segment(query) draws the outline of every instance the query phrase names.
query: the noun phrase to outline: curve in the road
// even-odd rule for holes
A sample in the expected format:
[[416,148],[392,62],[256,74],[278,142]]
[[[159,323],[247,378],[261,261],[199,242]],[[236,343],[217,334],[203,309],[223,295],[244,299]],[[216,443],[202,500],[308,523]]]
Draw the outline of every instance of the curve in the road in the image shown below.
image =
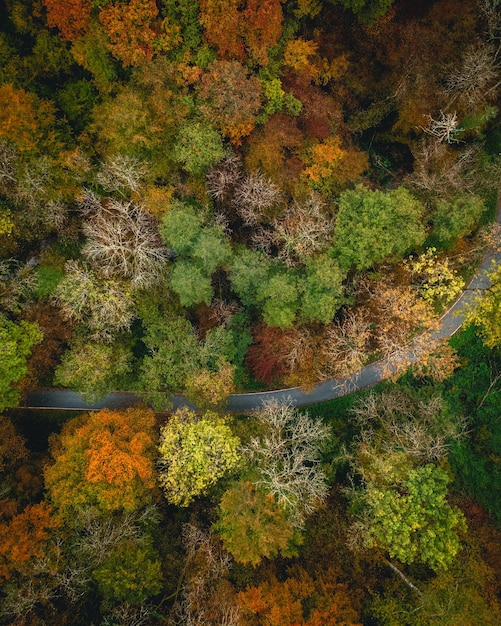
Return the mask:
[[[376,384],[388,377],[391,371],[391,357],[371,364],[348,378],[327,380],[307,392],[299,387],[268,391],[229,395],[226,406],[226,411],[234,413],[247,413],[261,408],[264,402],[272,400],[297,406],[305,406],[333,399]],[[21,409],[98,410],[104,408],[123,409],[141,402],[140,398],[131,393],[119,392],[110,393],[98,402],[88,403],[77,392],[69,390],[55,390],[37,391],[28,395]],[[455,302],[441,318],[438,329],[432,334],[432,338],[443,340],[450,338],[463,325],[465,317],[462,313],[489,284],[487,273],[494,261],[501,264],[501,252],[489,251],[472,280]],[[174,409],[183,406],[193,406],[182,396],[172,396],[170,400]],[[501,192],[499,193],[496,221],[501,224]],[[409,362],[415,362],[418,358],[410,346],[407,354]]]

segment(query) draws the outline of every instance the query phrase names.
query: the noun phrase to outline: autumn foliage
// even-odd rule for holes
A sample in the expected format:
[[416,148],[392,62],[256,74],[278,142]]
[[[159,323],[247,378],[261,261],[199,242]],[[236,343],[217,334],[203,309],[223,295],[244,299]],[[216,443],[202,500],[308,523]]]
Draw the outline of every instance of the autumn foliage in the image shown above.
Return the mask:
[[237,599],[243,611],[245,626],[359,626],[358,616],[351,604],[347,586],[337,583],[332,573],[328,571],[322,576],[315,580],[302,567],[295,567],[290,570],[289,575],[284,581],[272,576],[257,587],[250,587],[238,594]]
[[155,487],[154,454],[154,413],[149,409],[132,408],[122,412],[105,409],[70,421],[65,425],[61,434],[53,440],[52,448],[55,462],[45,472],[46,485],[52,502],[60,515],[66,516],[83,507],[94,506],[103,511],[113,511],[120,510],[131,511],[151,501],[153,491]]
[[91,0],[43,0],[47,13],[47,22],[49,26],[58,28],[63,38],[67,40],[71,41],[84,34],[87,29],[92,9],[92,4]]
[[60,527],[60,521],[53,516],[51,507],[43,503],[28,505],[25,510],[9,519],[0,519],[0,580],[8,580],[14,572],[22,572],[26,570],[34,559],[47,556],[47,549],[53,531]]

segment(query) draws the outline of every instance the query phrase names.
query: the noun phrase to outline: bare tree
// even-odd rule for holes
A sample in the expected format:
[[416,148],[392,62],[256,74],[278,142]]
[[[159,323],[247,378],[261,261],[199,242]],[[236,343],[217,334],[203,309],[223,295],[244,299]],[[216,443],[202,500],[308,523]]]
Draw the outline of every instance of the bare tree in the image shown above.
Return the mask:
[[428,121],[427,126],[421,126],[421,129],[428,134],[436,138],[438,142],[455,143],[459,142],[457,136],[462,130],[458,125],[457,113],[445,113],[441,110],[440,114],[440,118],[436,120],[430,115],[425,116]]
[[34,270],[37,263],[35,259],[33,262],[22,263],[13,258],[0,261],[0,307],[5,310],[15,313],[19,313],[25,305],[35,299],[37,284],[37,278]]
[[121,283],[112,279],[102,279],[88,266],[78,261],[68,261],[65,266],[65,276],[56,290],[54,296],[55,303],[60,306],[63,313],[67,318],[85,324],[90,332],[91,338],[97,341],[110,342],[118,332],[128,331],[134,315],[134,310],[132,298],[126,287]]
[[255,226],[265,218],[267,211],[280,202],[282,195],[280,189],[270,180],[266,178],[259,172],[255,172],[245,177],[236,189],[232,201],[235,208],[245,225],[250,226]]
[[323,201],[317,194],[312,194],[303,203],[295,200],[288,208],[282,217],[274,221],[274,236],[275,242],[279,247],[279,256],[283,258],[287,264],[294,265],[300,259],[324,250],[331,244],[334,222],[333,218],[327,214]]
[[389,390],[379,394],[372,393],[362,398],[352,409],[352,414],[360,429],[358,444],[364,450],[364,454],[376,455],[402,451],[407,455],[415,458],[420,462],[437,462],[447,457],[452,442],[464,436],[466,429],[466,423],[463,417],[449,416],[441,395],[434,395],[424,400],[416,400],[410,397],[408,393],[400,390]]
[[9,196],[17,184],[17,175],[16,170],[18,155],[16,151],[10,146],[4,142],[0,142],[0,189]]
[[124,603],[114,607],[111,611],[111,614],[105,617],[101,626],[145,626],[151,623],[151,618],[154,611],[154,606],[144,605],[140,607],[130,605],[126,603]]
[[230,555],[223,549],[220,541],[208,532],[204,531],[192,524],[186,524],[183,529],[183,543],[186,551],[185,574],[185,579],[172,609],[169,622],[171,625],[186,626],[238,626],[240,622],[240,611],[229,591],[229,584],[226,579],[231,563]]
[[207,173],[206,178],[207,188],[210,195],[219,202],[224,203],[228,201],[232,194],[236,185],[239,183],[243,175],[241,161],[235,154],[230,154],[219,163],[210,168]]
[[363,310],[352,311],[348,310],[341,320],[336,321],[327,328],[326,337],[322,349],[325,356],[325,371],[323,375],[327,377],[334,376],[347,377],[361,369],[367,360],[373,335],[370,322],[366,314]]
[[302,527],[306,516],[312,513],[326,498],[328,486],[320,464],[321,447],[329,436],[329,429],[318,420],[314,420],[306,413],[297,411],[289,404],[279,404],[276,400],[264,403],[263,408],[256,414],[264,429],[263,436],[253,438],[244,450],[250,462],[256,466],[259,476],[254,484],[263,488],[265,492],[273,494],[282,505],[287,509],[290,522],[297,528]]
[[408,179],[408,183],[420,191],[443,197],[448,197],[460,191],[471,191],[481,180],[477,159],[478,149],[474,146],[469,146],[460,152],[453,151],[445,144],[435,141],[430,141],[422,145],[421,149],[414,154],[415,159],[414,172]]
[[485,98],[489,93],[494,92],[501,84],[499,80],[499,71],[500,67],[498,58],[499,48],[492,44],[480,43],[482,44],[470,46],[466,51],[459,66],[449,71],[446,80],[446,92],[452,95],[453,99],[460,98],[470,107],[474,106]]
[[137,193],[141,188],[148,173],[148,165],[139,159],[131,156],[119,154],[109,158],[101,164],[101,167],[96,176],[97,182],[107,191],[112,193],[115,192],[125,197],[129,196],[132,193]]
[[83,225],[83,231],[87,239],[81,253],[106,277],[115,276],[130,279],[132,288],[145,288],[159,282],[163,275],[168,258],[168,251],[162,242],[153,217],[133,202],[121,202],[110,198],[103,204],[98,202],[96,207],[95,197],[87,195],[84,199],[84,208],[87,218]]

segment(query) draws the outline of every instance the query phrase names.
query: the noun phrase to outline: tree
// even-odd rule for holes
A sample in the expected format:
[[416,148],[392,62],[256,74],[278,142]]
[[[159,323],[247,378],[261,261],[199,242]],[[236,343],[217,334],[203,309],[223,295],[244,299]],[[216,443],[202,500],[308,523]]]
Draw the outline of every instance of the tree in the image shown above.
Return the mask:
[[483,339],[486,346],[492,348],[501,344],[501,265],[494,264],[487,275],[491,284],[482,295],[477,297],[474,302],[472,307],[466,312],[466,323],[478,326],[480,334]]
[[103,344],[79,341],[63,354],[61,364],[55,369],[54,382],[77,391],[88,401],[94,401],[104,397],[107,393],[124,387],[120,384],[131,370],[132,355],[127,347],[121,343]]
[[7,141],[23,154],[52,153],[62,146],[57,138],[55,108],[51,102],[40,99],[34,94],[8,83],[0,85],[0,141]]
[[180,128],[178,138],[173,150],[174,159],[188,172],[194,174],[198,174],[202,173],[209,167],[222,160],[224,153],[223,143],[220,134],[212,128],[199,122],[189,121]]
[[240,12],[241,30],[249,55],[254,62],[265,67],[269,62],[268,49],[276,45],[282,33],[282,26],[283,16],[281,2],[280,0],[250,0],[245,3],[245,8]]
[[320,197],[312,193],[306,200],[301,202],[296,200],[289,206],[283,215],[274,221],[274,240],[280,248],[279,256],[289,265],[294,265],[299,260],[303,260],[317,253],[325,251],[329,247],[334,229],[334,221],[326,210]]
[[236,250],[231,263],[230,272],[231,287],[240,299],[243,305],[248,306],[256,302],[258,289],[266,283],[270,274],[272,266],[271,258],[262,252],[242,247]]
[[229,554],[222,548],[221,543],[212,533],[203,530],[192,524],[186,524],[183,528],[183,543],[186,553],[183,582],[170,613],[170,623],[177,626],[183,626],[189,624],[218,624],[218,626],[240,626],[240,612],[235,601],[233,589],[227,579],[231,561]]
[[306,168],[303,172],[303,176],[313,189],[327,193],[338,193],[350,183],[355,182],[368,167],[367,154],[354,149],[345,149],[341,148],[339,137],[331,135],[322,142],[315,145],[305,157]]
[[10,470],[21,460],[29,455],[26,447],[24,438],[18,434],[11,420],[4,416],[0,415],[0,474]]
[[161,430],[159,447],[160,457],[160,470],[159,481],[168,500],[179,506],[188,506],[194,498],[204,494],[224,476],[233,470],[239,461],[239,439],[233,435],[225,419],[212,412],[206,412],[200,416],[188,409],[179,409]]
[[308,414],[297,411],[287,404],[281,405],[274,400],[264,404],[263,409],[255,415],[263,430],[263,434],[252,438],[250,442],[244,449],[244,453],[257,473],[257,477],[253,482],[257,488],[266,494],[271,494],[276,502],[287,512],[287,518],[295,528],[301,528],[307,515],[311,514],[325,499],[327,492],[326,478],[320,466],[320,451],[329,436],[329,429],[319,421],[310,418]]
[[246,226],[255,226],[260,222],[266,220],[267,213],[275,207],[281,201],[281,193],[279,187],[258,172],[249,175],[242,179],[236,188],[231,202]]
[[436,464],[447,456],[451,442],[461,437],[464,426],[462,420],[453,415],[439,396],[426,397],[426,393],[395,390],[366,396],[353,410],[360,428],[352,458],[352,469],[362,486],[351,488],[350,497],[355,515],[351,537],[352,545],[365,548],[376,548],[403,563],[423,563],[438,572],[451,566],[461,546],[460,535],[466,528],[462,513],[447,502],[447,487],[450,481],[448,474]]
[[105,562],[93,571],[92,576],[97,583],[98,590],[102,595],[104,604],[111,604],[120,601],[137,606],[143,605],[149,597],[156,595],[162,590],[163,586],[161,566],[161,562],[157,554],[151,545],[140,545],[132,541],[125,541],[118,545],[116,550],[107,558]]
[[101,512],[131,512],[151,503],[155,490],[155,469],[154,465],[155,449],[155,418],[152,410],[141,408],[132,408],[121,412],[105,409],[76,418],[64,424],[61,434],[53,438],[51,449],[54,461],[45,471],[45,482],[49,497],[59,516],[68,523],[77,522],[78,514],[82,509],[94,508]]
[[63,313],[69,320],[74,320],[81,323],[90,331],[92,340],[103,342],[111,342],[118,332],[128,331],[134,315],[134,310],[130,290],[122,283],[114,279],[102,279],[87,265],[78,261],[67,261],[65,265],[65,276],[58,286],[54,294],[54,301],[60,306]]
[[397,258],[424,242],[425,236],[424,226],[422,222],[424,209],[421,203],[417,200],[403,187],[384,193],[380,191],[371,191],[360,185],[354,190],[349,190],[342,193],[339,200],[339,209],[334,234],[333,254],[339,261],[342,268],[349,268],[354,266],[358,269],[366,269],[386,258]]
[[1,520],[0,525],[0,580],[8,580],[16,574],[27,574],[33,566],[37,559],[45,558],[54,560],[55,555],[52,551],[51,541],[54,533],[61,525],[60,521],[53,514],[51,507],[41,501],[41,503],[28,505],[22,512],[14,515],[8,520]]
[[347,9],[351,10],[357,17],[361,24],[370,25],[379,17],[383,16],[389,9],[393,3],[393,0],[328,0],[334,4],[340,4]]
[[215,46],[218,51],[218,56],[224,60],[235,59],[241,61],[245,61],[245,54],[244,43],[241,36],[240,29],[240,22],[241,18],[239,8],[241,4],[241,0],[226,0],[223,2],[219,2],[212,0],[200,0],[200,22],[204,29],[204,34],[209,44]]
[[262,304],[263,318],[266,323],[270,326],[291,327],[294,322],[299,303],[299,292],[296,278],[292,272],[282,271],[280,270],[273,272],[266,282],[260,285],[257,290],[256,300]]
[[168,18],[157,22],[158,10],[155,0],[130,0],[126,2],[114,2],[108,3],[99,11],[99,19],[110,41],[109,46],[114,56],[122,61],[125,66],[136,66],[151,60],[157,51],[169,51],[180,42],[179,27],[175,24],[170,24]]
[[212,299],[214,291],[210,277],[201,265],[188,260],[180,259],[175,264],[171,272],[169,284],[170,288],[178,295],[181,306],[188,307],[202,303],[209,305]]
[[91,0],[42,0],[47,12],[47,22],[49,26],[58,28],[63,38],[70,41],[75,39],[84,34],[87,29],[92,9],[92,4]]
[[4,314],[0,313],[0,398],[0,411],[12,406],[16,406],[19,400],[19,393],[12,385],[17,382],[28,372],[27,359],[34,345],[41,342],[43,338],[38,325],[23,321],[16,323],[8,319]]
[[169,247],[180,256],[175,262],[170,277],[170,287],[179,295],[181,304],[187,306],[204,302],[208,305],[212,299],[213,291],[211,280],[211,275],[218,267],[228,261],[231,255],[231,247],[222,227],[216,224],[212,225],[204,223],[206,219],[190,205],[175,201],[163,217],[161,229],[162,236]]
[[301,537],[289,520],[286,511],[276,500],[274,495],[254,486],[248,481],[240,481],[226,491],[222,496],[219,507],[219,516],[215,529],[221,539],[226,550],[230,552],[236,561],[246,564],[256,565],[264,558],[274,558],[281,554],[284,557],[297,555],[297,546],[301,544]]
[[184,388],[189,376],[200,369],[202,365],[200,361],[200,347],[192,326],[185,318],[167,319],[155,319],[146,323],[146,333],[143,340],[149,351],[142,362],[138,385],[147,400],[153,402],[155,406],[164,407],[168,400],[168,394]]
[[383,483],[376,481],[367,483],[361,498],[366,516],[359,529],[362,533],[365,547],[380,548],[402,563],[422,562],[435,571],[448,569],[453,563],[461,545],[458,533],[467,529],[461,511],[450,506],[446,500],[448,484],[450,480],[445,471],[433,464],[428,464],[414,469],[398,467],[404,460],[397,455],[392,459],[387,458],[388,474]]
[[345,301],[343,285],[344,274],[336,261],[324,254],[310,258],[306,260],[306,269],[300,283],[302,294],[300,301],[300,316],[309,321],[319,321],[327,325]]
[[328,578],[329,571],[314,580],[300,565],[290,568],[286,579],[280,582],[274,574],[255,587],[249,587],[238,594],[237,600],[245,616],[252,616],[252,622],[264,626],[289,626],[293,624],[304,626],[357,626],[358,615],[352,606],[346,586]]
[[459,554],[453,568],[437,573],[433,578],[419,583],[420,595],[410,589],[406,593],[401,589],[391,588],[374,601],[370,612],[379,622],[389,626],[427,626],[438,619],[445,626],[467,626],[477,622],[490,626],[495,626],[501,618],[501,610],[499,604],[490,589],[495,571],[486,564],[478,550],[468,544]]
[[88,195],[84,202],[86,218],[82,227],[87,239],[81,252],[100,272],[106,278],[115,277],[129,279],[132,288],[136,289],[148,287],[159,281],[165,271],[168,256],[167,251],[162,244],[154,219],[145,211],[133,202],[122,202],[109,198],[103,203]]
[[201,101],[199,106],[199,110],[207,121],[219,130],[233,142],[238,144],[242,138],[252,131],[261,103],[261,86],[257,77],[249,75],[247,70],[237,61],[221,61],[214,62],[207,72],[202,75],[198,92]]
[[484,202],[480,197],[473,195],[458,196],[450,202],[443,200],[438,200],[435,208],[432,214],[433,226],[433,234],[441,244],[447,247],[452,247],[460,237],[464,237],[470,234],[478,225],[482,216],[485,212],[485,206]]
[[339,377],[346,378],[359,371],[365,364],[369,358],[371,352],[370,343],[373,335],[370,322],[363,310],[358,309],[354,311],[350,310],[345,311],[341,319],[334,322],[328,327],[322,347],[322,351],[324,355],[323,366],[323,377]]
[[234,375],[235,377],[235,366],[229,363],[223,358],[218,362],[218,369],[214,371],[208,368],[204,368],[188,376],[186,383],[186,395],[192,401],[201,409],[208,407],[217,408],[223,406],[229,395],[235,392]]
[[204,223],[203,215],[192,206],[174,198],[162,219],[162,223],[160,227],[160,231],[165,242],[177,255],[189,254],[192,250],[199,236]]

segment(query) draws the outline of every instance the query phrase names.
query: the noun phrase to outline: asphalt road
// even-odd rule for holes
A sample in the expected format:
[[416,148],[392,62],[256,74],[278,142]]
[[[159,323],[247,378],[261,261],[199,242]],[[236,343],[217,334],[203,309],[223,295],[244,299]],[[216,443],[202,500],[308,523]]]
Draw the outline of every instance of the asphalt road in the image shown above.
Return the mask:
[[[389,360],[383,360],[369,365],[361,369],[357,374],[345,379],[330,379],[316,386],[310,391],[303,391],[300,387],[269,391],[229,395],[226,407],[229,412],[246,413],[258,409],[268,400],[276,400],[282,403],[287,402],[294,406],[305,406],[333,399],[379,383],[388,376]],[[86,403],[77,392],[69,390],[52,390],[40,390],[29,394],[20,408],[33,409],[84,410],[98,410],[102,408],[123,409],[134,405],[142,400],[131,393],[117,392],[111,393],[98,402]],[[485,273],[494,261],[501,263],[501,253],[489,252],[472,280],[448,311],[441,317],[439,328],[432,334],[438,339],[448,339],[460,328],[464,321],[464,317],[461,312],[475,297],[490,285]],[[184,405],[192,406],[183,396],[170,397],[174,409]],[[501,192],[498,201],[497,221],[501,224]],[[407,354],[411,362],[417,358],[411,347]]]

